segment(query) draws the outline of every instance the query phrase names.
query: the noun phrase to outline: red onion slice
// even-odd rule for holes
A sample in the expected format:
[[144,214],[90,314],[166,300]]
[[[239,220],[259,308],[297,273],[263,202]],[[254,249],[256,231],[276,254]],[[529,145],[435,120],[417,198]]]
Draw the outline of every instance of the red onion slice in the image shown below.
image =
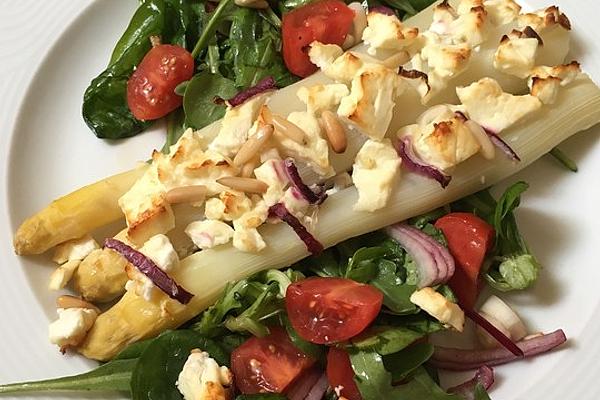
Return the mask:
[[386,228],[386,233],[395,240],[412,256],[416,263],[419,273],[419,288],[427,287],[446,282],[451,278],[455,270],[455,266],[454,259],[445,247],[423,232],[413,227],[403,223],[399,223],[390,226]]
[[284,204],[278,203],[269,208],[269,216],[278,218],[287,223],[304,243],[309,252],[315,255],[320,254],[324,249],[323,245],[311,234],[293,214],[288,211]]
[[489,137],[492,143],[503,152],[504,152],[507,157],[512,160],[516,162],[522,161],[515,151],[498,135],[494,132],[484,127],[483,128],[484,130]]
[[292,184],[299,192],[304,198],[307,201],[311,204],[319,205],[324,202],[327,197],[327,195],[321,186],[316,186],[316,191],[307,186],[303,181],[293,160],[289,158],[284,160],[284,164],[287,175],[289,179]]
[[422,161],[412,150],[412,143],[410,137],[406,137],[395,141],[395,147],[397,152],[407,169],[411,171],[430,178],[436,180],[443,188],[447,187],[451,180],[451,176],[447,175],[437,168]]
[[270,76],[263,79],[255,85],[238,93],[233,97],[226,100],[216,97],[215,100],[216,103],[225,102],[231,106],[231,107],[235,107],[242,104],[249,99],[254,96],[269,90],[277,89],[276,83],[273,77]]
[[370,7],[368,8],[369,13],[378,13],[391,16],[395,16],[396,15],[394,11],[390,8],[385,6],[379,5],[378,6]]
[[326,374],[321,370],[317,368],[314,368],[306,372],[292,383],[286,391],[286,397],[290,400],[321,400],[329,385]]
[[[470,350],[441,347],[436,346],[433,356],[430,360],[431,364],[439,368],[448,370],[461,371],[475,369],[479,368],[485,365],[492,366],[503,364],[522,359],[504,348],[476,350]],[[563,344],[567,340],[562,328],[551,333],[518,342],[517,345],[524,355],[524,357],[530,357],[547,352]]]
[[523,357],[524,355],[523,351],[508,337],[487,320],[475,311],[469,308],[463,307],[463,310],[467,316],[469,318],[475,323],[481,327],[486,331],[493,337],[503,346],[513,354],[518,357]]
[[106,238],[104,246],[117,252],[123,256],[129,262],[133,265],[142,273],[150,279],[156,286],[170,297],[178,301],[182,304],[188,304],[194,295],[180,286],[166,273],[161,269],[149,258],[142,253],[122,242],[113,238]]
[[466,400],[475,400],[474,392],[477,384],[481,384],[487,392],[494,382],[494,373],[493,369],[487,366],[483,366],[478,369],[475,375],[472,379],[452,388],[448,389],[447,393],[453,393],[462,396]]

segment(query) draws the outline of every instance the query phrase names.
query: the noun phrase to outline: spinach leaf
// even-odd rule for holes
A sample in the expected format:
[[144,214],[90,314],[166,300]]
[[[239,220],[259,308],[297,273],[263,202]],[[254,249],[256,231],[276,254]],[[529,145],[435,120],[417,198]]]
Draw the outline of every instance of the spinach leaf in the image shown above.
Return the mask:
[[325,347],[320,345],[315,344],[307,341],[301,338],[292,326],[287,315],[283,314],[279,316],[281,326],[284,326],[293,344],[304,353],[318,360],[323,360],[325,356]]
[[216,96],[226,98],[233,97],[237,92],[234,82],[218,74],[212,74],[207,71],[203,71],[193,77],[189,82],[186,88],[183,101],[183,107],[185,114],[185,124],[195,129],[200,129],[223,117],[225,113],[225,106],[221,105],[215,104],[214,100]]
[[475,387],[474,394],[474,400],[491,400],[487,392],[481,383],[477,383]]
[[140,356],[150,344],[154,339],[148,339],[142,341],[136,342],[129,345],[116,356],[113,360],[121,360],[136,359],[140,357]]
[[165,154],[168,154],[171,146],[175,144],[185,132],[185,115],[182,108],[175,110],[166,117],[167,132],[166,133],[166,140],[161,151]]
[[398,273],[398,267],[394,262],[387,260],[382,260],[379,264],[379,270],[377,276],[369,282],[384,294],[384,305],[394,313],[400,315],[413,314],[419,311],[418,307],[410,301],[410,297],[418,287],[414,284],[406,284],[401,278]]
[[401,382],[422,365],[433,355],[434,350],[434,346],[428,343],[416,343],[396,353],[388,355],[383,357],[383,362],[385,367],[392,375],[392,383]]
[[131,377],[131,392],[133,400],[182,399],[175,383],[192,349],[198,348],[209,353],[220,365],[229,365],[229,356],[216,342],[206,338],[195,332],[187,330],[165,332],[151,343],[141,355]]
[[0,385],[0,394],[33,392],[70,391],[117,391],[128,392],[130,389],[130,384],[132,373],[137,362],[136,358],[130,359],[120,359],[114,360],[86,373],[65,377],[40,381]]
[[407,383],[397,386],[392,386],[392,374],[385,369],[384,362],[382,356],[375,352],[351,351],[350,356],[352,367],[355,373],[355,380],[361,393],[363,398],[370,399],[403,400],[420,400],[424,399],[433,400],[463,400],[460,396],[445,393],[431,378],[423,368],[418,368],[409,378]]

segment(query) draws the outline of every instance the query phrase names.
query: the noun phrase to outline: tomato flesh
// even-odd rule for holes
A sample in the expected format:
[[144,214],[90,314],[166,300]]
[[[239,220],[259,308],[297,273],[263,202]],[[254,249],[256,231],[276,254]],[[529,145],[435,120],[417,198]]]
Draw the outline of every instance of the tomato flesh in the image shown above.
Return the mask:
[[311,63],[308,54],[309,45],[314,41],[318,41],[322,43],[342,45],[352,25],[354,13],[345,3],[339,0],[323,0],[308,4],[283,15],[282,23],[283,55],[286,66],[292,73],[301,77],[305,77],[317,71],[317,66]]
[[231,357],[231,364],[237,388],[244,394],[252,394],[268,392],[273,393],[283,393],[289,386],[294,381],[315,363],[314,359],[306,355],[294,346],[285,330],[279,327],[270,328],[271,333],[263,338],[253,337],[249,339],[233,351]]
[[326,373],[330,386],[335,390],[339,391],[339,395],[349,400],[362,400],[362,397],[355,381],[354,380],[354,374],[348,353],[342,349],[333,347],[328,350]]
[[445,215],[436,221],[435,226],[443,232],[448,242],[448,248],[456,262],[456,271],[448,283],[456,295],[461,305],[468,308],[473,308],[480,292],[480,271],[486,254],[494,244],[495,231],[492,226],[472,213],[457,212]]
[[289,286],[286,293],[286,308],[292,325],[299,335],[306,340],[319,344],[329,344],[347,340],[361,333],[377,316],[382,306],[383,296],[381,292],[372,286],[359,283],[349,279],[335,278],[312,277],[294,283]]
[[174,92],[176,86],[182,82],[191,79],[194,73],[194,59],[187,50],[179,46],[166,44],[154,46],[144,57],[128,81],[127,86],[127,100],[129,108],[136,119],[143,120],[154,120],[162,117],[181,106],[183,99]]

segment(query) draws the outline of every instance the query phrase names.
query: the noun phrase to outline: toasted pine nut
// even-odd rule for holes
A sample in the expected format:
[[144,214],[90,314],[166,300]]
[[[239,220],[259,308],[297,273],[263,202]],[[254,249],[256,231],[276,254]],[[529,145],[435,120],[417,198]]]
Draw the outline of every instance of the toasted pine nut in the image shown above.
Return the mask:
[[275,130],[286,136],[299,144],[304,144],[305,134],[298,126],[279,115],[271,113],[268,107],[262,107],[261,113],[265,121],[266,122],[273,125]]
[[464,124],[472,133],[477,142],[479,143],[482,156],[486,159],[489,160],[493,159],[495,155],[495,147],[491,141],[488,135],[481,126],[472,120],[467,120]]
[[71,308],[82,308],[95,310],[99,315],[100,309],[94,305],[80,298],[74,296],[68,295],[62,295],[57,298],[56,303],[57,307],[66,309]]
[[207,190],[206,186],[202,185],[192,185],[190,186],[185,186],[174,188],[170,190],[166,193],[166,201],[171,204],[190,203],[203,201],[206,195]]
[[253,178],[235,177],[223,177],[219,179],[218,178],[217,183],[228,187],[232,189],[237,190],[244,192],[251,193],[257,193],[261,194],[267,192],[268,185],[262,181]]
[[259,160],[255,158],[247,162],[242,166],[240,175],[241,177],[250,178],[254,175],[254,170],[258,164]]
[[347,146],[347,142],[346,133],[344,128],[340,122],[337,117],[332,111],[327,110],[322,112],[321,117],[326,135],[332,148],[334,152],[338,153],[342,153],[346,150]]
[[233,163],[235,166],[239,167],[245,164],[257,154],[261,148],[272,136],[274,129],[273,125],[269,124],[266,124],[259,127],[255,135],[251,136],[242,146],[234,158]]

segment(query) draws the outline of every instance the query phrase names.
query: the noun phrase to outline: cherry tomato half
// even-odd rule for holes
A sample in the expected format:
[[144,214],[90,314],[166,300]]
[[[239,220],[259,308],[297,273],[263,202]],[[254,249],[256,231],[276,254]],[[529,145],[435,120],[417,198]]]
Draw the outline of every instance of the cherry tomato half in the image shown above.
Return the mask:
[[315,363],[314,359],[306,355],[294,346],[285,330],[278,327],[273,327],[270,334],[262,338],[254,337],[249,339],[233,351],[231,357],[231,363],[236,385],[243,394],[252,394],[268,392],[275,393],[283,393],[292,382]]
[[308,47],[314,40],[322,43],[342,45],[352,25],[354,13],[345,3],[339,0],[323,0],[308,4],[283,15],[282,23],[283,55],[286,66],[292,73],[301,77],[305,77],[315,72],[318,68],[311,63],[308,54]]
[[354,380],[354,374],[348,353],[342,349],[333,347],[329,349],[327,357],[327,363],[326,372],[329,383],[332,388],[339,390],[339,394],[349,400],[362,400],[362,397],[355,381]]
[[293,283],[289,286],[286,293],[286,307],[292,326],[303,339],[320,344],[328,344],[343,341],[353,337],[362,332],[377,316],[382,306],[383,296],[381,292],[372,286],[359,283],[349,279],[313,277]]
[[144,57],[128,81],[127,88],[127,100],[129,108],[134,116],[140,120],[154,120],[162,117],[181,106],[183,99],[174,92],[176,86],[182,82],[191,79],[194,73],[194,60],[190,53],[185,49],[179,46],[166,44],[154,46]]
[[486,254],[493,246],[495,234],[494,228],[482,219],[471,213],[456,212],[445,215],[436,221],[435,226],[443,232],[448,242],[448,248],[456,262],[456,271],[448,283],[463,306],[469,308],[473,307],[478,297],[480,288],[479,279],[480,271]]

